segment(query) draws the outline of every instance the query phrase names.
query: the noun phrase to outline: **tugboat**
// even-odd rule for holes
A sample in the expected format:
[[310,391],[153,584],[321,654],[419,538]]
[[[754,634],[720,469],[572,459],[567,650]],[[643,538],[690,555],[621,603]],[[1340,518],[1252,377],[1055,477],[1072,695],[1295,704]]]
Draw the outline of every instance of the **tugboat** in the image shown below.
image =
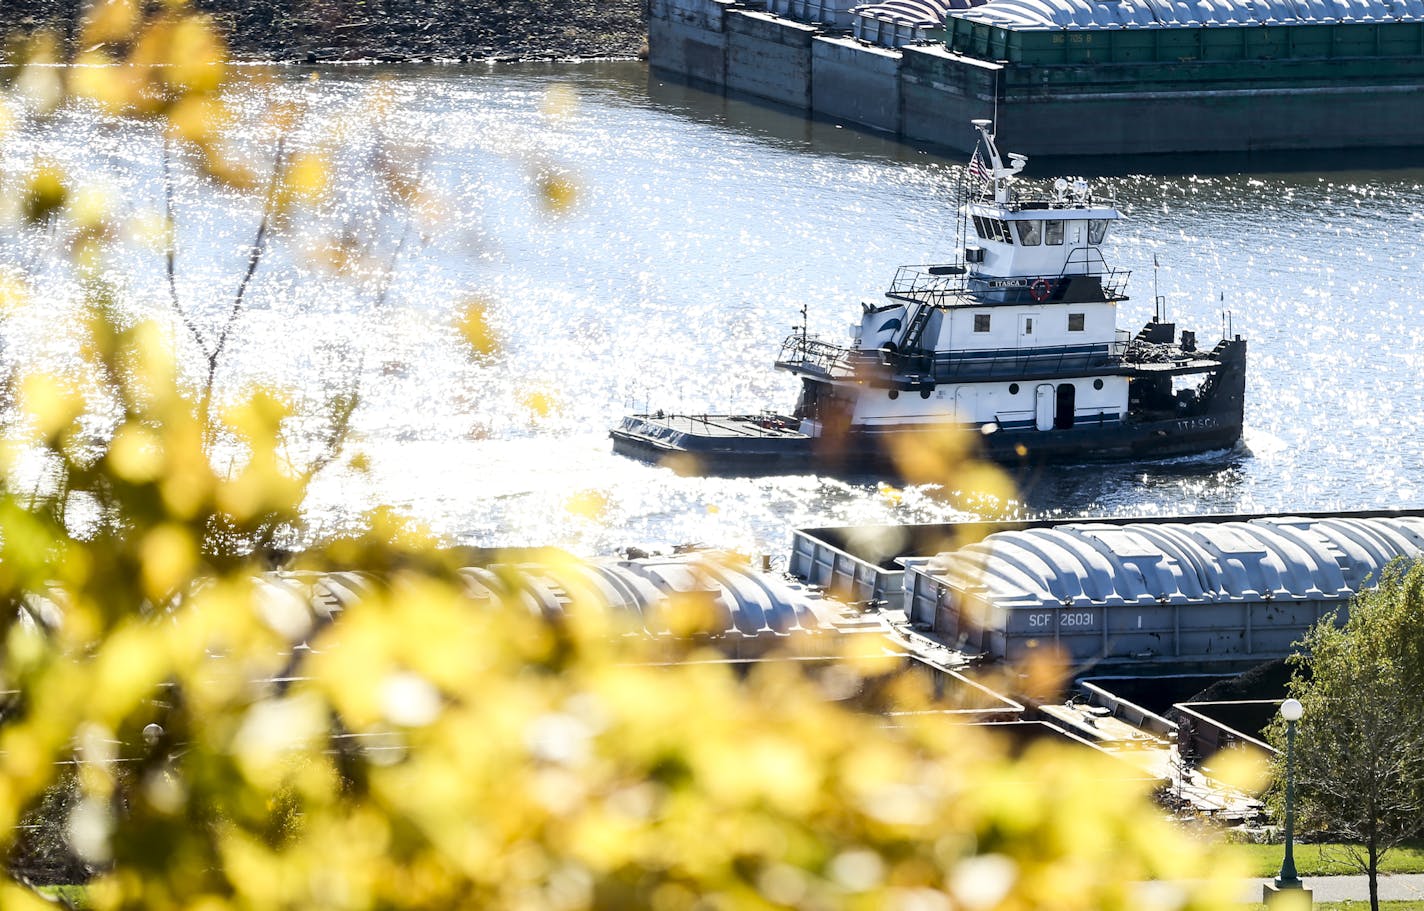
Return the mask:
[[962,260],[953,264],[901,267],[880,304],[865,303],[856,337],[846,346],[809,336],[804,327],[786,340],[775,366],[801,377],[802,389],[793,414],[732,415],[632,414],[611,432],[615,453],[710,474],[824,471],[881,474],[895,471],[894,455],[904,444],[929,443],[951,431],[972,431],[983,456],[1007,464],[1153,459],[1230,448],[1242,437],[1246,343],[1238,334],[1202,351],[1193,331],[1181,330],[1157,314],[1133,337],[1115,325],[1129,273],[1107,266],[1100,250],[1120,213],[1110,200],[1096,200],[1086,181],[1058,179],[1046,193],[1025,189],[1018,178],[1028,159],[1015,153],[1002,160],[988,120],[975,120],[980,139],[965,174],[971,187],[962,210]]

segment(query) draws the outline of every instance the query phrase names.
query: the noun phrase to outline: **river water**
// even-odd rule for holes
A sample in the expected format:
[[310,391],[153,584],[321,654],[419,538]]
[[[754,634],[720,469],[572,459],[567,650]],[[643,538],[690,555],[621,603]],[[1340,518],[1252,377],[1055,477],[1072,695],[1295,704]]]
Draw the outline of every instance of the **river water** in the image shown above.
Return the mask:
[[[1228,324],[1251,341],[1245,444],[1232,452],[1159,463],[1062,468],[1022,478],[1014,501],[965,508],[953,481],[899,491],[811,476],[758,479],[692,479],[613,456],[605,432],[623,413],[648,407],[698,411],[790,408],[796,385],[771,364],[805,304],[811,330],[836,339],[901,266],[953,258],[960,159],[665,82],[634,61],[457,68],[243,71],[232,89],[241,106],[258,112],[282,98],[306,112],[292,146],[338,143],[337,201],[319,225],[284,225],[255,276],[218,382],[229,390],[253,379],[282,385],[313,401],[339,381],[358,380],[362,400],[349,450],[366,458],[339,462],[319,478],[309,508],[317,529],[337,528],[378,503],[396,507],[455,543],[560,546],[588,555],[693,542],[782,553],[790,527],[812,524],[943,521],[994,509],[1016,515],[1172,514],[1422,506],[1424,319],[1418,302],[1424,282],[1424,169],[1282,170],[1280,162],[1252,170],[1130,174],[1094,178],[1129,215],[1108,245],[1109,263],[1134,271],[1119,325],[1134,330],[1151,316],[1154,280],[1171,316],[1210,345]],[[151,224],[164,205],[161,145],[149,126],[110,122],[79,109],[0,145],[0,177],[38,151],[101,190],[135,225]],[[178,295],[200,325],[215,330],[241,276],[258,215],[251,200],[218,192],[180,166],[175,175]],[[29,272],[42,300],[8,321],[9,357],[63,362],[60,326],[75,289],[56,262],[63,238],[8,234],[0,244],[0,266]],[[133,311],[169,318],[161,255],[136,229],[107,266]],[[394,156],[413,163],[433,215],[413,225],[380,208],[379,164]],[[497,350],[472,358],[452,326],[470,301],[480,301]],[[576,189],[572,206],[552,208],[538,186],[547,177]],[[352,259],[330,255],[332,235],[364,253],[365,278],[352,278]],[[270,152],[271,139],[255,127],[244,148],[258,166]],[[1031,161],[1025,174],[1052,180],[1051,163]],[[346,264],[345,272],[311,265],[324,257]]]

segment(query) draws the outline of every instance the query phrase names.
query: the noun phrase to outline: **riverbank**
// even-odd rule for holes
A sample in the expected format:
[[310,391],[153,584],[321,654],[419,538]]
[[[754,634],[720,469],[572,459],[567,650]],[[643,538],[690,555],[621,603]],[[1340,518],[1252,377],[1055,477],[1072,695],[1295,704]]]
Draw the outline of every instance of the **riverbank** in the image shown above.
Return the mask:
[[[467,60],[478,59],[552,59],[642,56],[646,49],[646,24],[643,0],[193,0],[194,6],[213,15],[228,38],[233,56],[241,60],[266,60],[282,62]],[[0,0],[7,26],[25,32],[47,27],[72,35],[75,4],[66,0]]]

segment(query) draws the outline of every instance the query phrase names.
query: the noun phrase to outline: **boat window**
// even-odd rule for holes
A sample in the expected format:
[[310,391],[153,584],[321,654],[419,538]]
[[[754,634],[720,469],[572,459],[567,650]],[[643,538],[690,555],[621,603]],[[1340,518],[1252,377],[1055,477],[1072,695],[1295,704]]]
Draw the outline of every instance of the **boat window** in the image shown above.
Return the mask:
[[981,239],[997,241],[1008,244],[1013,244],[1012,230],[1006,220],[973,214],[972,218],[976,232]]
[[1036,246],[1042,243],[1042,222],[1038,220],[1021,220],[1013,223],[1017,229],[1019,244],[1026,246]]
[[991,314],[974,314],[974,332],[990,332]]
[[1064,241],[1064,224],[1062,220],[1047,220],[1045,223],[1045,242],[1050,245],[1062,245]]
[[1085,313],[1070,313],[1068,316],[1068,330],[1077,332],[1085,329]]
[[1088,239],[1090,244],[1096,245],[1101,244],[1104,239],[1107,232],[1108,224],[1108,220],[1104,219],[1091,219],[1089,222]]

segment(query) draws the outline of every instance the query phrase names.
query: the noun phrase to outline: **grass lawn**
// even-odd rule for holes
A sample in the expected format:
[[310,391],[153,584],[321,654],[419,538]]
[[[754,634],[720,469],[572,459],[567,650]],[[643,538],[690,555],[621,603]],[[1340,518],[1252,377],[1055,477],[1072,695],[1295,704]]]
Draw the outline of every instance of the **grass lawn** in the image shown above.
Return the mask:
[[[1315,903],[1313,907],[1314,911],[1369,911],[1370,906],[1368,901],[1345,901],[1341,902],[1323,902]],[[1380,911],[1424,911],[1424,901],[1380,901]],[[1265,905],[1259,904],[1240,906],[1244,909],[1264,909]]]
[[[1294,859],[1299,876],[1359,874],[1360,870],[1342,861],[1343,848],[1338,845],[1295,844]],[[1273,876],[1279,872],[1284,849],[1282,844],[1267,845],[1243,844],[1232,846],[1249,860],[1251,875],[1259,877]],[[1382,858],[1381,873],[1424,873],[1424,841],[1412,841],[1392,850]],[[1410,902],[1390,903],[1392,908],[1397,905],[1400,911],[1406,906],[1412,908],[1420,903]],[[1343,903],[1350,906],[1359,903]],[[1420,911],[1424,911],[1424,905],[1420,905]]]

